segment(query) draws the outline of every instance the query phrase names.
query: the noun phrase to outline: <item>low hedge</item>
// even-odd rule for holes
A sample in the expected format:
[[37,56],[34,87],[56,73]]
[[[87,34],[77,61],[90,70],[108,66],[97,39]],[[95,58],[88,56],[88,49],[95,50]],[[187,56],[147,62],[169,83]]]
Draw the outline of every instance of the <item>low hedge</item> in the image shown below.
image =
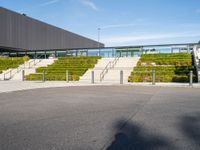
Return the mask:
[[[66,80],[66,74],[58,73],[54,74],[45,74],[45,80],[50,81],[62,81]],[[42,73],[40,74],[31,74],[27,76],[26,75],[26,80],[42,80]],[[80,77],[78,76],[80,75],[77,75],[73,74],[75,75],[70,75],[68,76],[68,80],[74,81],[78,81]]]

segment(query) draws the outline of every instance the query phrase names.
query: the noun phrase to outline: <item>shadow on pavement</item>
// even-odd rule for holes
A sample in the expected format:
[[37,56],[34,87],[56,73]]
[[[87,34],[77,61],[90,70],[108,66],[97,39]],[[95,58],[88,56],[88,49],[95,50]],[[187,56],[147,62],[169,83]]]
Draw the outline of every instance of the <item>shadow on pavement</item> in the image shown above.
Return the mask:
[[107,147],[107,149],[105,150],[151,150],[170,149],[168,150],[173,149],[169,144],[168,140],[164,137],[162,136],[149,134],[145,129],[134,123],[130,122],[126,122],[122,120],[119,120],[114,126],[117,132],[116,132],[114,141],[112,141],[111,145]]
[[181,130],[184,135],[184,136],[188,138],[192,144],[194,144],[198,147],[200,148],[200,113],[196,113],[198,114],[192,115],[184,116],[181,120],[180,124]]

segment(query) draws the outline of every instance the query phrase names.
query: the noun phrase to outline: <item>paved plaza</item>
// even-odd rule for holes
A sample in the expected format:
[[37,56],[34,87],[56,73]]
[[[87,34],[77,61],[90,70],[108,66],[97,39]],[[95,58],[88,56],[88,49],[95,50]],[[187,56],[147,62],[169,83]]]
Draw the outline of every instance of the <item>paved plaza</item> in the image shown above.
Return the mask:
[[77,86],[53,88],[45,88],[11,92],[5,93],[0,93],[0,150],[150,150],[163,150],[200,150],[200,88],[166,87],[130,86],[131,85],[121,86],[112,86]]
[[[120,83],[115,82],[115,83],[110,82],[106,82],[96,83],[92,84],[91,82],[82,82],[72,81],[68,82],[64,81],[48,81],[44,82],[40,81],[24,81],[24,82],[15,80],[17,81],[0,81],[0,93],[9,92],[26,90],[33,89],[49,88],[62,87],[87,86],[103,86],[101,85],[108,86],[121,86]],[[180,87],[191,88],[191,86],[189,86],[189,83],[156,83],[156,85],[152,85],[152,83],[148,82],[146,82],[141,83],[124,83],[123,85],[127,86],[128,85],[134,86],[138,86],[157,87]],[[192,87],[193,88],[200,88],[200,84],[196,83],[194,83]]]

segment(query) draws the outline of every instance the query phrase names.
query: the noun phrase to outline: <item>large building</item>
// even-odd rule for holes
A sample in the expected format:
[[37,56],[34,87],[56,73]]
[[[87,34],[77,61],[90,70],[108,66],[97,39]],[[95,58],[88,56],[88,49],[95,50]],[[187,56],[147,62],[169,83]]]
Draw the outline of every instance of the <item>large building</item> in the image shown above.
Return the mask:
[[0,51],[3,52],[12,52],[29,51],[60,50],[64,50],[86,48],[91,48],[104,47],[104,44],[98,42],[79,35],[54,26],[37,20],[27,16],[24,14],[20,14],[10,10],[0,7]]
[[24,14],[20,14],[4,8],[0,7],[0,55],[13,56],[22,56],[27,55],[32,58],[46,58],[51,55],[55,55],[56,57],[65,56],[91,56],[114,57],[118,56],[123,57],[132,57],[140,55],[143,53],[169,53],[186,52],[190,52],[197,43],[168,44],[160,45],[145,45],[131,46],[109,47],[104,47],[104,44],[98,42],[76,34],[48,24],[29,17]]

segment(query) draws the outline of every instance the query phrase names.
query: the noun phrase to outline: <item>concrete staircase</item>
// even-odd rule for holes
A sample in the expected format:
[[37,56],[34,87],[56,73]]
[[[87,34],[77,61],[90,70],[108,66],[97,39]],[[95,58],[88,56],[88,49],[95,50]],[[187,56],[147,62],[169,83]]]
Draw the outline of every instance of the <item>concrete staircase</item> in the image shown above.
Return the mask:
[[100,74],[101,74],[103,70],[109,62],[111,62],[116,58],[104,58],[100,59],[93,69],[89,69],[80,79],[80,82],[91,82],[91,72],[94,71],[94,79],[95,83],[120,83],[120,72],[122,69],[123,73],[123,82],[126,83],[128,82],[128,77],[131,73],[133,69],[136,65],[139,59],[139,57],[120,57],[119,59],[114,66],[114,67],[108,70],[107,75],[106,73],[102,81],[100,81]]
[[194,59],[195,63],[194,61],[196,67],[197,73],[198,83],[200,83],[200,45],[196,45],[195,47],[194,45],[193,56],[194,54]]
[[40,67],[44,67],[53,63],[57,59],[30,59],[30,60],[21,65],[17,68],[11,69],[5,71],[0,75],[0,79],[3,80],[4,80],[4,78],[7,80],[22,80],[22,70],[26,71],[25,72],[25,75],[30,75],[28,74],[34,73],[36,72],[36,68]]
[[116,64],[114,68],[108,71],[108,72],[105,76],[103,81],[101,82],[109,82],[116,83],[120,83],[120,72],[122,69],[123,73],[123,82],[126,83],[128,82],[128,78],[133,70],[133,69],[137,64],[138,60],[139,62],[139,57],[121,57],[123,58],[119,58],[119,60]]
[[95,83],[101,82],[100,81],[100,75],[103,70],[109,62],[111,62],[116,58],[102,58],[100,59],[99,59],[97,63],[93,69],[88,69],[88,71],[81,77],[80,78],[79,82],[83,82],[90,83],[91,81],[91,72],[94,71],[94,79]]

